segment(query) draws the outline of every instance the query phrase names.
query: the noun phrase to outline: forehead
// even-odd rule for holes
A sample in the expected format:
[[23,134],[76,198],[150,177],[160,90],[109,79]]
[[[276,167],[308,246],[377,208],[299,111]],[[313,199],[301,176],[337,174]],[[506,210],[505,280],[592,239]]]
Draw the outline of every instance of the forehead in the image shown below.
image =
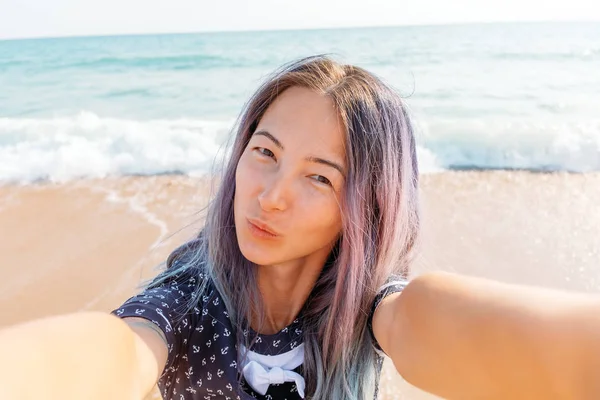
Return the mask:
[[287,153],[288,149],[295,151],[313,153],[310,155],[336,155],[341,162],[344,156],[345,135],[342,120],[331,99],[327,96],[303,87],[291,87],[280,94],[268,108],[259,123],[256,130],[266,130],[281,141]]

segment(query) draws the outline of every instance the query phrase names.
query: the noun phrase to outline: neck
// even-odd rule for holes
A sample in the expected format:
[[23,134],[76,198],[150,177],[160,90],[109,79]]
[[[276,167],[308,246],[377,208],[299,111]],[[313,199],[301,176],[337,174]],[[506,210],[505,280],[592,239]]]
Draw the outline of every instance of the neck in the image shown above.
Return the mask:
[[262,297],[264,318],[262,322],[258,318],[253,318],[252,328],[256,331],[263,334],[275,334],[290,324],[297,316],[304,305],[314,287],[329,254],[329,250],[318,254],[314,254],[303,258],[274,265],[258,266],[258,286]]

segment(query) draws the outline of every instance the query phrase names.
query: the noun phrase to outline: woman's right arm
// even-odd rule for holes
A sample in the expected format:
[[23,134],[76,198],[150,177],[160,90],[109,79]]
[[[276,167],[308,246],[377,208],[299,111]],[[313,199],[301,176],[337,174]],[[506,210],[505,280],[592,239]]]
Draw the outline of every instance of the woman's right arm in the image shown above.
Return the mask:
[[142,399],[151,391],[162,371],[167,359],[167,346],[163,332],[150,321],[139,318],[120,318],[102,312],[84,312],[40,319],[5,328],[0,331],[0,395],[7,400],[59,399],[63,400],[76,399],[104,400],[109,399]]

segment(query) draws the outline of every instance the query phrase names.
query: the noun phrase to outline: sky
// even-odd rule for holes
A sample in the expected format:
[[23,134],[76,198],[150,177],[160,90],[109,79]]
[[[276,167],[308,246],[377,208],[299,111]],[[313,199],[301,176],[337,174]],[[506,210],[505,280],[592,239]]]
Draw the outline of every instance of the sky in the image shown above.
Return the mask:
[[596,0],[422,0],[200,0],[0,0],[0,39],[18,38],[151,33],[201,32],[208,31],[293,29],[374,26],[510,21],[566,20],[589,20],[600,21],[600,3]]

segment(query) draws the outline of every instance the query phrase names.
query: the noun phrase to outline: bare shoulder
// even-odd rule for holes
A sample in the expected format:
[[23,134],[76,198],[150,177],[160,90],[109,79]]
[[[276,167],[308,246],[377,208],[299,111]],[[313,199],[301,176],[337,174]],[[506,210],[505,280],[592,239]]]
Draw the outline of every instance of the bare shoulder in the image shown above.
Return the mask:
[[385,353],[389,355],[391,348],[391,339],[394,335],[394,329],[399,325],[394,322],[397,316],[396,309],[402,295],[402,292],[397,292],[386,296],[377,307],[373,315],[372,328],[373,326],[373,333],[378,344]]

